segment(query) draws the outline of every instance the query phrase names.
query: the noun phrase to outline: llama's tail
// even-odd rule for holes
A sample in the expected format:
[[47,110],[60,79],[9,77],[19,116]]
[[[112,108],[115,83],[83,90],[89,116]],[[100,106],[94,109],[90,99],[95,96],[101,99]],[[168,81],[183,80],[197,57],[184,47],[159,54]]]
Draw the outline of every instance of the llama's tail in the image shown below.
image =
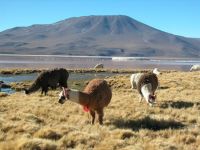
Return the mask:
[[25,90],[25,94],[29,94],[34,92],[38,90],[39,90],[40,86],[36,83],[35,82],[27,89],[23,89]]

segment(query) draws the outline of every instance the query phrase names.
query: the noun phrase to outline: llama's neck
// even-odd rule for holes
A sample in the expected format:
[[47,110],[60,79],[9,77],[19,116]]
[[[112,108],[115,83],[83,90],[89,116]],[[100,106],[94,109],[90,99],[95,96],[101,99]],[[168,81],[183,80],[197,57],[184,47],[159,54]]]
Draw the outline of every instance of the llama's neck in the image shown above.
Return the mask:
[[32,86],[27,89],[28,93],[31,93],[36,91],[41,87],[36,83],[34,83],[31,85]]
[[153,94],[152,87],[153,86],[149,83],[150,84],[146,84],[142,86],[141,90],[142,94],[147,102],[148,102],[149,96],[149,95]]
[[135,76],[134,82],[135,80],[135,82],[137,86],[140,79],[143,74],[144,73],[137,73]]
[[84,106],[87,106],[89,104],[89,100],[90,98],[89,94],[76,90],[72,89],[70,89],[69,96],[69,100],[76,103],[80,104]]

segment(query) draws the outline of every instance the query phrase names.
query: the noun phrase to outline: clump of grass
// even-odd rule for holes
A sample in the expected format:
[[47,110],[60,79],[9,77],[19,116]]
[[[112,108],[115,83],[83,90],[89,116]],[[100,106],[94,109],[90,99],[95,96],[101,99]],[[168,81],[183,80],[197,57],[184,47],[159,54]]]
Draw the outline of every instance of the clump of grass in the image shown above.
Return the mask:
[[55,143],[55,142],[47,140],[34,138],[35,139],[24,139],[26,138],[22,139],[24,138],[20,139],[17,143],[17,150],[54,150],[58,147],[57,146]]
[[191,144],[195,143],[196,141],[196,137],[192,135],[188,135],[185,134],[178,136],[176,140],[178,142],[183,142],[188,145]]
[[28,121],[38,124],[44,123],[44,120],[35,115],[31,114],[32,115],[27,115],[25,119],[27,120],[25,121]]
[[60,147],[63,148],[67,149],[74,148],[86,149],[90,149],[94,147],[94,145],[98,143],[98,137],[92,134],[89,134],[84,132],[80,132],[76,131],[78,132],[71,132],[64,136],[62,138],[60,141]]
[[5,133],[9,132],[10,130],[15,128],[16,126],[16,125],[9,123],[4,123],[1,128],[1,131]]
[[54,131],[53,129],[44,128],[46,129],[42,129],[38,131],[34,134],[34,137],[36,137],[44,139],[55,140],[59,140],[62,136],[58,131]]
[[128,131],[124,132],[123,131],[121,138],[121,139],[125,140],[123,139],[128,139],[134,136],[134,134],[132,132]]
[[32,83],[32,81],[25,81],[23,82],[14,82],[10,84],[12,89],[14,89],[16,91],[20,91],[25,90],[23,89],[29,87]]
[[2,92],[0,92],[0,97],[5,97],[9,96],[9,94]]
[[[83,68],[74,69],[64,68],[67,69],[71,74],[71,72],[76,73],[98,73],[102,72],[117,73],[127,73],[131,74],[133,73],[144,72],[142,73],[151,71],[153,70],[145,69],[147,70],[136,69],[132,70],[134,69],[105,69],[107,68],[103,69],[97,69],[89,68],[91,69],[85,68],[87,69]],[[8,75],[13,74],[25,74],[38,73],[46,70],[48,69],[32,69],[24,68],[26,69],[16,68],[12,68],[10,69],[0,69],[0,74]],[[170,70],[172,71],[166,70],[162,70],[162,72],[168,73],[172,72],[176,72],[177,71]]]
[[20,69],[14,68],[16,69],[0,69],[0,74],[8,75],[13,74],[15,75],[20,74],[28,74],[40,72],[43,70],[41,69]]
[[130,139],[128,138],[136,137],[136,136],[131,130],[123,129],[117,129],[113,131],[112,134],[113,136],[114,134],[115,138],[117,138],[121,140]]

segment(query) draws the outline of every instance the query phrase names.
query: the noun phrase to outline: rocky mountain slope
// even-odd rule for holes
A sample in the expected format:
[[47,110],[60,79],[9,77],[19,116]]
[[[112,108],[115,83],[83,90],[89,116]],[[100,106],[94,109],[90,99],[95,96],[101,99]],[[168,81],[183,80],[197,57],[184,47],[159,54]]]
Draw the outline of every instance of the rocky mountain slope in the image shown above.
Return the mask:
[[117,16],[88,16],[71,18],[51,24],[38,25],[34,25],[26,27],[17,27],[0,32],[0,53],[21,54],[47,54],[60,55],[64,54],[69,55],[89,55],[112,56],[139,56],[178,57],[200,57],[200,39],[182,37],[161,31],[137,21],[127,16],[115,15]]

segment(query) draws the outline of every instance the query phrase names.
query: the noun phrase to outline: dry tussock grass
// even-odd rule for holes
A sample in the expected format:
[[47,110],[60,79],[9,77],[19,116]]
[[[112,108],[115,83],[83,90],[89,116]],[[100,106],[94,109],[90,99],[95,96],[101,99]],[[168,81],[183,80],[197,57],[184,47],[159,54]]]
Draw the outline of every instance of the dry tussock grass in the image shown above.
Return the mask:
[[[149,70],[143,70],[139,69],[135,70],[131,69],[99,69],[89,68],[91,69],[87,68],[83,69],[84,68],[71,69],[67,68],[68,72],[79,73],[98,73],[103,72],[120,73],[129,73],[144,72],[151,71]],[[35,69],[25,68],[23,69],[19,68],[21,69],[15,68],[0,68],[0,74],[16,74],[14,75],[18,74],[22,74],[37,73],[42,72],[42,71],[51,69],[52,68]],[[166,71],[165,69],[165,72],[169,72],[169,71]],[[170,73],[171,72],[172,72],[171,70]]]
[[[49,91],[48,96],[42,96],[39,91],[31,95],[27,96],[22,92],[18,92],[14,94],[0,97],[0,149],[5,150],[15,150],[40,149],[53,150],[78,149],[115,150],[119,149],[124,150],[136,149],[140,150],[145,149],[163,149],[167,150],[182,149],[200,149],[200,99],[200,72],[167,72],[159,76],[160,86],[157,92],[157,105],[153,107],[149,107],[145,102],[139,103],[138,92],[130,88],[129,78],[130,74],[126,74],[112,77],[106,79],[112,87],[113,91],[113,97],[111,103],[105,110],[104,125],[100,126],[96,121],[95,125],[89,125],[89,115],[83,112],[81,106],[70,102],[61,105],[57,102],[59,90],[55,91]],[[85,84],[86,82],[81,83]]]

